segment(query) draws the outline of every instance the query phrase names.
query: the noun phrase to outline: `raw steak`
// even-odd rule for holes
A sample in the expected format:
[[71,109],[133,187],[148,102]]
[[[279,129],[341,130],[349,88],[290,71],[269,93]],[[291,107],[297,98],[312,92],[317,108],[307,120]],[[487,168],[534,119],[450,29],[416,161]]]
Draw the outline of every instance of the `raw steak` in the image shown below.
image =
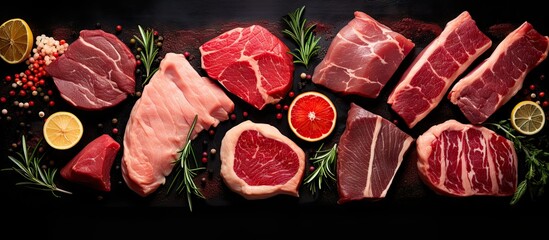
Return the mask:
[[438,194],[452,196],[468,196],[477,195],[508,196],[514,194],[517,184],[517,157],[513,143],[503,137],[484,127],[461,123],[454,120],[448,120],[441,124],[433,126],[427,131],[418,137],[417,142],[418,161],[417,165],[421,179]]
[[291,88],[294,68],[292,57],[287,46],[274,35],[260,25],[254,25],[244,28],[236,28],[226,32],[200,46],[202,68],[206,71],[209,76],[217,80],[230,92],[260,110],[268,104],[279,102]]
[[414,60],[414,62],[410,65],[389,97],[387,101],[395,112],[402,118],[409,128],[412,128],[433,110],[445,96],[449,88],[456,78],[461,74],[470,66],[473,61],[490,48],[492,41],[483,33],[478,28],[475,22],[466,10],[457,17],[447,23],[445,28],[442,33],[425,48],[421,52]]
[[401,130],[391,122],[379,116],[368,111],[351,102],[346,124],[346,128],[339,141],[337,167],[339,199],[337,203],[344,203],[350,201],[364,199],[380,199],[385,197],[394,177],[402,162],[405,154],[413,141],[413,138]]
[[409,53],[415,45],[412,41],[398,33],[393,31],[363,12],[356,11],[352,20],[338,32],[337,36],[332,41],[324,58],[315,69],[312,78],[313,82],[328,88],[336,92],[344,94],[354,94],[369,98],[376,98],[382,89],[397,69],[402,61]]
[[473,124],[481,124],[502,106],[510,100],[522,87],[525,77],[531,70],[542,62],[547,56],[549,48],[549,37],[542,35],[536,31],[530,23],[524,22],[522,25],[509,34],[505,38],[488,58],[476,68],[456,83],[450,92],[448,96],[451,102],[457,105],[468,120]]
[[265,199],[280,194],[284,194],[299,197],[298,191],[304,171],[305,163],[305,155],[302,149],[288,138],[280,133],[278,129],[271,125],[260,123],[255,123],[247,120],[232,128],[227,132],[222,140],[220,158],[222,162],[221,167],[221,175],[227,186],[235,192],[247,199]]
[[63,98],[68,102],[75,107],[86,110],[99,110],[115,106],[127,98],[128,94],[135,94],[135,77],[136,59],[128,47],[114,35],[98,29],[96,30],[82,30],[78,39],[70,44],[66,52],[46,67],[47,73],[53,77],[54,82]]
[[107,134],[103,134],[89,143],[74,157],[60,170],[60,175],[67,180],[87,186],[96,190],[110,192],[111,188],[110,175],[111,168],[120,148],[120,144]]
[[159,69],[153,76],[145,87],[141,98],[137,100],[131,112],[124,135],[124,152],[122,160],[122,173],[125,181],[130,189],[142,196],[147,196],[165,183],[165,177],[171,173],[174,161],[179,157],[179,151],[185,144],[185,140],[195,116],[198,115],[197,123],[191,135],[191,139],[195,138],[202,130],[217,126],[220,122],[228,119],[228,114],[234,110],[234,104],[217,84],[206,78],[202,78],[193,68],[182,54],[167,53],[161,62]]

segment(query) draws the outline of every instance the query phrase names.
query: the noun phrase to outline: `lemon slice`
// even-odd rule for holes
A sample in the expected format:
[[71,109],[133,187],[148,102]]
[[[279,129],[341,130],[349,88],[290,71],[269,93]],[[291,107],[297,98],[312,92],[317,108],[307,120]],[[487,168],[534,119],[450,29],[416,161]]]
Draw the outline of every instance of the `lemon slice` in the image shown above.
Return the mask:
[[529,100],[524,100],[526,101],[519,102],[513,109],[511,113],[511,123],[513,127],[519,132],[525,135],[531,135],[535,134],[539,132],[543,129],[545,121],[545,115],[544,111],[540,105],[534,102]]
[[22,19],[18,18],[13,18],[3,23],[0,27],[0,57],[8,63],[11,64],[16,64],[25,61],[29,57],[33,47],[33,34],[30,28],[26,22]]
[[69,112],[63,111],[59,111],[49,116],[44,124],[43,129],[44,137],[47,143],[53,148],[62,150],[71,148],[78,143],[81,138],[83,134],[83,126],[81,122],[78,117],[73,114]]

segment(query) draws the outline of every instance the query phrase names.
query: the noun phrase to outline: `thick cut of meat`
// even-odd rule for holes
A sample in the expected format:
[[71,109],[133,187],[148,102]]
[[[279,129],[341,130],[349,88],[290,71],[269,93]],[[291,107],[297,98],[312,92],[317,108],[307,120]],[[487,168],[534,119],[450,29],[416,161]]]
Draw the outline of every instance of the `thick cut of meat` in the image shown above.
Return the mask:
[[227,132],[222,140],[220,158],[222,162],[221,167],[221,175],[227,186],[235,192],[247,199],[265,199],[280,194],[284,194],[299,197],[298,190],[304,173],[305,161],[305,155],[302,149],[291,140],[279,132],[279,130],[272,125],[261,123],[255,123],[247,120],[232,128]]
[[291,88],[294,68],[292,57],[289,53],[289,48],[278,38],[260,25],[253,25],[245,28],[236,28],[226,32],[200,46],[202,68],[206,71],[209,76],[217,80],[230,92],[260,110],[268,104],[279,102]]
[[55,84],[63,98],[72,105],[78,108],[86,110],[99,110],[115,106],[127,98],[128,94],[135,94],[135,77],[136,59],[128,47],[114,35],[98,29],[99,30],[82,30],[78,39],[70,44],[66,52],[46,67],[47,73],[52,76]]
[[356,11],[352,20],[338,32],[337,36],[332,41],[324,58],[315,69],[312,77],[312,81],[317,84],[324,86],[333,91],[343,94],[354,94],[369,98],[376,98],[382,89],[397,69],[403,60],[409,53],[415,45],[412,41],[382,24],[363,12]]
[[490,57],[468,74],[457,82],[451,90],[448,96],[451,102],[457,105],[468,120],[473,124],[481,124],[502,106],[510,100],[522,87],[526,75],[546,58],[549,50],[549,37],[542,35],[534,29],[530,23],[524,22],[522,25],[509,34],[498,45]]
[[427,131],[418,137],[416,143],[418,158],[417,165],[421,179],[438,194],[450,196],[470,196],[474,195],[507,196],[514,194],[517,186],[517,157],[513,143],[505,138],[484,127],[461,123],[452,119],[438,125],[433,126]]
[[185,140],[195,116],[198,115],[197,123],[191,135],[191,139],[195,138],[202,130],[217,126],[220,122],[228,119],[228,114],[234,110],[234,104],[217,84],[206,78],[201,77],[193,68],[182,54],[167,53],[161,62],[158,70],[153,76],[145,87],[141,97],[136,102],[132,109],[125,131],[123,144],[124,150],[122,161],[122,172],[124,180],[131,189],[142,196],[147,196],[165,183],[165,179],[172,171],[174,162],[179,156],[179,151],[185,144]]
[[351,102],[346,124],[346,128],[339,141],[338,150],[337,170],[339,198],[338,203],[344,203],[350,201],[364,199],[380,199],[385,197],[394,177],[402,162],[405,154],[413,141],[413,138],[401,130],[391,122],[379,116],[368,111]]
[[108,192],[111,190],[110,174],[111,168],[120,148],[120,144],[107,134],[103,134],[89,143],[74,157],[60,170],[60,175],[67,180],[87,186],[96,190]]
[[410,129],[412,128],[433,110],[445,96],[449,88],[456,78],[466,70],[471,64],[476,59],[488,49],[491,47],[492,42],[485,34],[480,31],[475,22],[466,10],[457,17],[447,23],[445,28],[441,34],[435,39],[417,56],[401,78],[399,83],[392,92],[387,101],[391,107],[406,123]]

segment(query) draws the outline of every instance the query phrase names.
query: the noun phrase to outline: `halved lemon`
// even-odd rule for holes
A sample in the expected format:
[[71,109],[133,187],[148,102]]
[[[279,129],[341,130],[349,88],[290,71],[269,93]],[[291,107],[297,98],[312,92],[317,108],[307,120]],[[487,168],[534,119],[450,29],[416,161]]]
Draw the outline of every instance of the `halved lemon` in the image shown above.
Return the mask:
[[301,139],[311,142],[319,141],[327,137],[334,129],[336,124],[337,112],[335,107],[331,100],[325,95],[319,92],[314,91],[310,91],[299,94],[291,103],[288,112],[288,120],[291,130]]
[[0,57],[8,63],[11,64],[16,64],[25,61],[29,57],[32,50],[34,41],[32,32],[29,26],[23,19],[17,18],[13,18],[3,23],[0,27]]
[[511,113],[511,123],[513,127],[519,132],[525,135],[531,135],[535,134],[539,132],[543,129],[545,121],[545,115],[544,111],[540,105],[534,102],[529,100],[525,100],[518,103],[513,109]]
[[83,126],[79,118],[72,113],[64,111],[59,111],[49,116],[44,124],[43,129],[44,138],[49,145],[53,148],[63,150],[68,149],[72,147],[78,143],[81,138],[83,134]]

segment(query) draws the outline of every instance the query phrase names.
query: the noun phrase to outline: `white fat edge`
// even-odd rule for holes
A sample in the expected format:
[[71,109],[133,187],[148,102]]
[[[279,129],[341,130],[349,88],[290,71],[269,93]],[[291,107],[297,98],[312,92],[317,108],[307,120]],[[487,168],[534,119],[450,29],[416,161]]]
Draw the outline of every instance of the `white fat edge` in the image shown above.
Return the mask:
[[364,197],[365,196],[373,196],[371,183],[372,173],[373,164],[375,156],[375,148],[377,144],[378,136],[380,132],[381,126],[382,118],[378,116],[376,116],[376,122],[372,138],[372,142],[370,146],[370,157],[368,167],[368,171],[367,175],[365,188],[363,192]]
[[385,197],[388,191],[391,186],[395,176],[401,165],[404,158],[404,154],[406,153],[409,148],[411,144],[414,140],[412,137],[408,136],[402,144],[402,146],[398,156],[398,162],[396,167],[395,170],[394,170],[391,178],[387,184],[386,187],[382,192],[381,196],[384,197]]

